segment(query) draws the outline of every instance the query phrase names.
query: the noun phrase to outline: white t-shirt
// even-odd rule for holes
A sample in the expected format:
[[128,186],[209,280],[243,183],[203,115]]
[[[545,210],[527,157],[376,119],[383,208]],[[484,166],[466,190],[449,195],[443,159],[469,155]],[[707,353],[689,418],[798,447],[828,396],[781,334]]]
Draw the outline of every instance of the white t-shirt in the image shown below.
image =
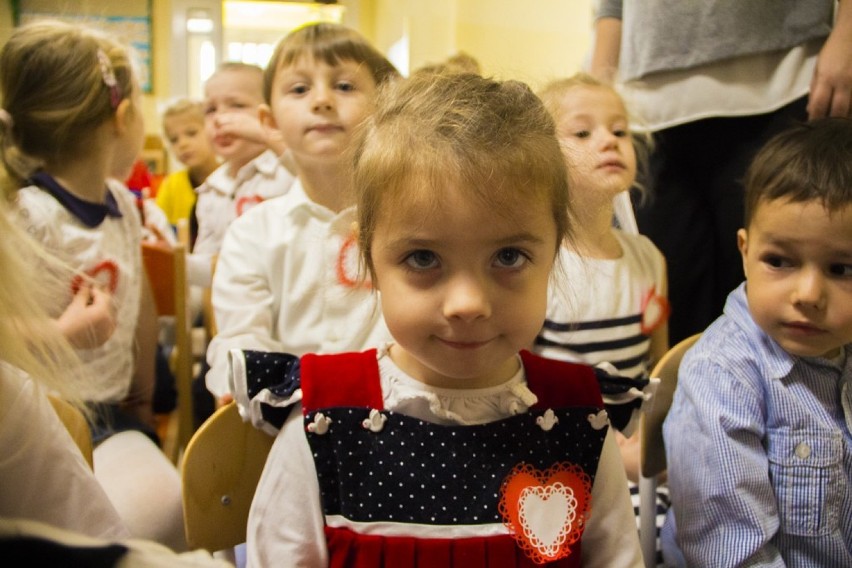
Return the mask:
[[[117,402],[123,400],[129,392],[134,370],[134,344],[140,304],[142,264],[141,259],[141,229],[139,212],[133,194],[118,181],[108,180],[107,185],[121,215],[117,216],[107,215],[98,226],[90,227],[43,188],[33,186],[25,187],[17,193],[16,222],[45,247],[47,251],[73,269],[89,274],[112,290],[116,313],[117,327],[108,340],[100,346],[93,349],[78,349],[77,353],[83,362],[84,368],[81,374],[86,380],[76,390],[84,400],[92,402]],[[53,287],[49,297],[54,298],[54,303],[46,307],[47,314],[55,318],[60,316],[71,302],[74,281],[53,282],[47,279],[45,284]]]
[[606,361],[614,365],[619,375],[635,378],[647,378],[651,331],[666,321],[655,300],[665,291],[666,271],[663,255],[646,236],[625,233],[616,229],[614,233],[622,249],[622,256],[616,259],[599,259],[582,257],[564,247],[560,251],[560,261],[549,286],[546,318],[544,326],[537,339],[534,350],[537,354],[553,359],[585,363],[593,366]]

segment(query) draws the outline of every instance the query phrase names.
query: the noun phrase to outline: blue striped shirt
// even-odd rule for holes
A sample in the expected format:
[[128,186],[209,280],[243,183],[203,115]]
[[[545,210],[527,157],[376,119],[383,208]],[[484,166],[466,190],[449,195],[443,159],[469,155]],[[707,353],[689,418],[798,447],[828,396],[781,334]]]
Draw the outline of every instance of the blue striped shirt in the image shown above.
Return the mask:
[[[852,373],[849,344],[843,365],[825,359],[796,357],[787,353],[755,324],[748,310],[744,284],[730,294],[723,315],[711,325],[683,360],[673,404],[663,427],[668,459],[668,477],[679,547],[689,566],[800,566],[805,567],[852,566],[852,399],[847,385]],[[664,531],[674,528],[667,521]]]

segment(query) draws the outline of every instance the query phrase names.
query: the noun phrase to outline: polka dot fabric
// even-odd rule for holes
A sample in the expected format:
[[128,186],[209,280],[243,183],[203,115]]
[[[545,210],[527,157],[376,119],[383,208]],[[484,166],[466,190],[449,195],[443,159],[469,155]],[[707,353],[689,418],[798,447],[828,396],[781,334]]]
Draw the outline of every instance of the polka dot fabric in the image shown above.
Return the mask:
[[[590,409],[586,407],[553,410],[559,422],[549,431],[544,431],[535,421],[544,412],[531,412],[488,424],[473,426],[441,426],[386,411],[387,420],[381,432],[373,432],[362,425],[371,409],[357,408],[335,408],[321,411],[331,422],[326,434],[307,433],[315,461],[326,515],[340,515],[357,522],[385,521],[417,524],[466,525],[502,522],[498,507],[500,488],[507,474],[519,463],[528,463],[539,469],[545,469],[558,462],[568,460],[578,465],[593,479],[606,430],[594,430],[587,419]],[[316,411],[305,415],[306,426],[314,420]]]

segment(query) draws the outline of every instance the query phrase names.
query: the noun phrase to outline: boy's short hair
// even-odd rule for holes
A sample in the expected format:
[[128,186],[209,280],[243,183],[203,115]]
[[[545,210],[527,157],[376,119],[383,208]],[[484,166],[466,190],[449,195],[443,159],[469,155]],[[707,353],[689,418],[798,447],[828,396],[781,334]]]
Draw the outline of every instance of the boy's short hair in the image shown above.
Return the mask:
[[744,179],[745,193],[745,211],[744,224],[748,227],[761,201],[769,201],[783,198],[793,202],[804,202],[819,200],[830,213],[852,204],[852,119],[835,117],[800,123],[780,133],[769,140],[753,159]]
[[166,107],[162,114],[163,129],[165,130],[165,122],[167,118],[186,115],[195,118],[203,124],[204,120],[204,104],[200,101],[185,98],[181,98],[173,102]]
[[392,63],[373,46],[357,31],[339,24],[324,22],[311,24],[293,30],[278,43],[264,72],[263,94],[267,104],[271,103],[272,84],[277,70],[283,65],[290,65],[302,57],[309,56],[332,66],[336,65],[342,60],[350,60],[366,66],[377,85],[381,85],[388,80],[398,78],[399,73]]
[[256,65],[237,61],[227,61],[220,64],[207,80],[208,83],[212,78],[227,72],[244,73],[256,76],[262,88],[264,77],[264,70],[260,67]]

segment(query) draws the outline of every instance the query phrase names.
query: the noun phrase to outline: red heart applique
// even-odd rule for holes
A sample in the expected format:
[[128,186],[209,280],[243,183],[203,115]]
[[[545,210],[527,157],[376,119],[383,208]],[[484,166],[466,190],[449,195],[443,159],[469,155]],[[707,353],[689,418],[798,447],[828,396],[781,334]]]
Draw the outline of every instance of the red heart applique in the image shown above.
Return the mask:
[[[104,260],[89,270],[85,272],[86,275],[103,286],[113,295],[118,287],[119,270],[117,264],[111,260]],[[73,295],[77,294],[83,282],[83,276],[78,274],[71,280],[71,291]]]
[[241,216],[252,207],[263,202],[264,200],[260,195],[249,195],[241,197],[236,200],[235,207],[237,217]]
[[339,251],[336,264],[336,274],[338,283],[345,287],[352,288],[360,288],[371,289],[371,282],[367,278],[363,282],[358,279],[359,251],[354,233],[353,234],[347,237],[342,244]]
[[518,464],[504,480],[501,489],[500,510],[505,524],[518,544],[529,558],[538,564],[554,561],[567,556],[571,553],[570,546],[579,540],[583,532],[591,501],[591,480],[579,466],[566,462],[555,464],[543,472],[528,464]]
[[667,321],[670,313],[670,304],[665,296],[657,295],[653,285],[646,293],[642,301],[641,310],[642,315],[641,326],[641,333],[649,337],[657,328]]

